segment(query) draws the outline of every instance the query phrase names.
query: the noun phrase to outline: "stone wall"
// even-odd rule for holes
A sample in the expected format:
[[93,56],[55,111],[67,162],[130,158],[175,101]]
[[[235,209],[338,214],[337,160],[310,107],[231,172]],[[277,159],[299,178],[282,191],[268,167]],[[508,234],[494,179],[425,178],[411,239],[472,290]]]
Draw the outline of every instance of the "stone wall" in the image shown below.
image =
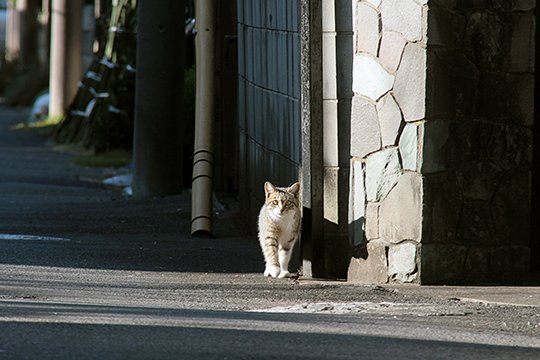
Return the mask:
[[523,280],[528,274],[530,262],[530,224],[532,131],[534,107],[534,35],[535,31],[534,0],[452,1],[433,1],[429,1],[428,33],[428,63],[427,92],[428,96],[422,171],[425,183],[425,199],[424,236],[422,250],[422,282],[502,282]]
[[300,136],[301,125],[300,112],[300,38],[298,21],[299,1],[273,0],[238,0],[238,22],[239,120],[240,177],[239,182],[244,212],[250,216],[250,229],[255,229],[257,212],[264,200],[263,183],[268,180],[278,185],[288,185],[298,180],[298,171],[300,164],[301,143]]
[[349,266],[349,280],[364,282],[476,283],[521,280],[528,272],[529,262],[530,192],[534,74],[534,0],[504,0],[447,1],[437,0],[361,0],[355,2],[355,40],[351,126],[351,168],[350,217],[354,227],[353,237],[356,253]]
[[421,174],[421,148],[425,118],[426,89],[427,1],[411,0],[365,0],[355,2],[355,49],[353,73],[353,88],[354,94],[351,117],[351,192],[350,209],[352,221],[364,225],[354,227],[353,240],[357,253],[350,263],[348,277],[350,281],[371,282],[385,282],[392,280],[406,282],[419,281],[419,268],[418,255],[422,238],[423,194],[423,178]]

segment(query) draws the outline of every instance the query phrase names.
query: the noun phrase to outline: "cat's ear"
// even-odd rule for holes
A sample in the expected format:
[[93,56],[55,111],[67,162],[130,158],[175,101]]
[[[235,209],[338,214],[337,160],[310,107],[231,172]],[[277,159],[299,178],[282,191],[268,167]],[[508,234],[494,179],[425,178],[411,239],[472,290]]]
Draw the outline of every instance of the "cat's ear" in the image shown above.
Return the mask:
[[276,188],[271,183],[267,181],[264,185],[265,195],[268,196],[276,191]]
[[296,197],[297,197],[300,189],[300,185],[299,182],[296,182],[287,188],[287,192],[288,192],[292,194]]

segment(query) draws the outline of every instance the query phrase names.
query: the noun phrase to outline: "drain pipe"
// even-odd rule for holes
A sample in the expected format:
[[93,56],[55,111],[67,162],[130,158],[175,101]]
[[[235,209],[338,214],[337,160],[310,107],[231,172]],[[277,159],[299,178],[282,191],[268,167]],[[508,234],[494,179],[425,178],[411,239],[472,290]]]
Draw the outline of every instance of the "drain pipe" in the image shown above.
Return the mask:
[[196,30],[195,44],[196,58],[196,92],[195,115],[195,131],[192,188],[192,198],[191,231],[192,235],[199,234],[211,234],[213,222],[213,136],[214,106],[214,88],[215,58],[214,54],[215,48],[214,44],[215,40],[215,0],[195,0]]

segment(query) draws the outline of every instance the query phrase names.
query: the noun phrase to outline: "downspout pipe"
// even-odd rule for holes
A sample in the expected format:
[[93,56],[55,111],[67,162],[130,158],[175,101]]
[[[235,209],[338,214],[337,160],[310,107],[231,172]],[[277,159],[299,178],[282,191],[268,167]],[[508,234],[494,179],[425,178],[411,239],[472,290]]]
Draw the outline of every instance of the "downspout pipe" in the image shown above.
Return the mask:
[[193,163],[192,196],[191,231],[192,235],[201,234],[212,235],[213,221],[213,139],[215,72],[215,0],[195,0],[196,27],[195,47],[196,55],[196,89],[195,112],[195,130]]

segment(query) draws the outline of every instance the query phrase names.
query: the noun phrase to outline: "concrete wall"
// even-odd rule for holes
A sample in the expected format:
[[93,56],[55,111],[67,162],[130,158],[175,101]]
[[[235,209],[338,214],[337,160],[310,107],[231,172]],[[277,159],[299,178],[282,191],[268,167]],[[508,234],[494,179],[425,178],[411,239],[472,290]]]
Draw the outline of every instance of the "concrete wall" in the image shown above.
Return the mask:
[[298,180],[301,153],[300,84],[300,58],[299,1],[275,0],[238,0],[238,34],[239,110],[240,192],[245,213],[250,215],[250,228],[255,229],[257,213],[264,200],[263,183],[268,180],[275,184],[284,186]]
[[353,235],[356,253],[349,266],[349,280],[363,282],[477,283],[522,280],[527,276],[530,260],[530,197],[534,79],[534,1],[361,0],[353,2],[355,21],[355,39],[351,125],[351,220],[366,219],[362,226],[356,226]]

